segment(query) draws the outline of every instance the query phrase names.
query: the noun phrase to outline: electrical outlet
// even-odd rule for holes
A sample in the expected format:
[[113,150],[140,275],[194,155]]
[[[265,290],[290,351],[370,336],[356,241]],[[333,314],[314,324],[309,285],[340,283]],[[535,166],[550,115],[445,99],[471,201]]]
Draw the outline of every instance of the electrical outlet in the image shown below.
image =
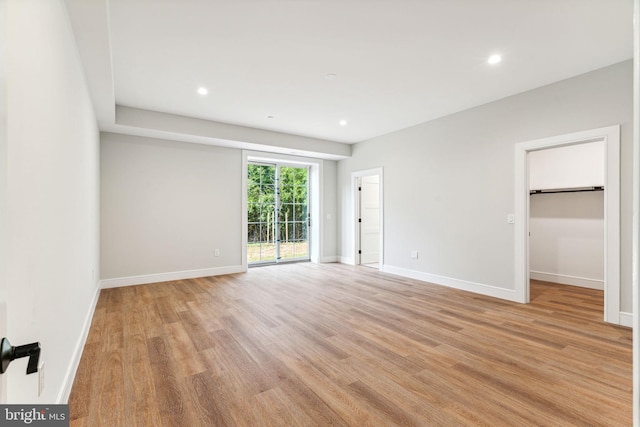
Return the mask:
[[45,376],[45,369],[44,371],[45,366],[42,362],[38,368],[38,396],[41,396],[44,388],[45,383],[45,379],[44,374]]
[[410,252],[410,257],[413,259],[418,259],[418,251],[414,251],[416,250]]
[[214,256],[218,257],[219,255],[220,257],[220,251],[217,247],[215,250],[214,248]]

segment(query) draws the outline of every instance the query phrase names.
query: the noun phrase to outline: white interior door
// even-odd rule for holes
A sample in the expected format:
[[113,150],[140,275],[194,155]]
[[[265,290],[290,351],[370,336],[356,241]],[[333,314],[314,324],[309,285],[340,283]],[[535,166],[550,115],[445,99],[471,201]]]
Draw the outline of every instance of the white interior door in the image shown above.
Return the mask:
[[360,264],[371,264],[379,262],[380,254],[380,179],[379,175],[372,175],[368,176],[363,176],[360,181],[360,234]]
[[[6,0],[0,0],[0,339],[7,336],[6,297],[6,279],[7,275],[6,270],[8,263],[7,259],[8,255],[7,228],[7,171],[8,138],[7,121],[7,53],[7,4]],[[7,387],[6,375],[2,374],[0,377],[0,404],[7,403]]]
[[[0,289],[0,340],[2,337],[6,337],[7,333],[6,323],[6,302],[4,296],[4,289]],[[7,404],[7,386],[6,375],[2,374],[0,377],[0,404]]]

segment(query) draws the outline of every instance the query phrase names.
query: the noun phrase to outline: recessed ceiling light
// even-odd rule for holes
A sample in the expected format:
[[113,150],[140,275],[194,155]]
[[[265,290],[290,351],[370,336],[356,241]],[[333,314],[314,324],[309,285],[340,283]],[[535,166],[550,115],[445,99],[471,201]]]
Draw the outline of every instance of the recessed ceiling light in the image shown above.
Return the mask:
[[334,73],[330,73],[325,75],[325,78],[329,80],[333,80],[336,79],[337,75]]
[[340,120],[339,123],[340,126],[346,126],[347,124],[347,120]]
[[499,63],[502,59],[501,55],[495,54],[493,55],[492,55],[488,58],[487,62],[492,65]]
[[204,96],[208,94],[208,89],[204,87],[200,87],[197,89],[197,93],[202,96]]

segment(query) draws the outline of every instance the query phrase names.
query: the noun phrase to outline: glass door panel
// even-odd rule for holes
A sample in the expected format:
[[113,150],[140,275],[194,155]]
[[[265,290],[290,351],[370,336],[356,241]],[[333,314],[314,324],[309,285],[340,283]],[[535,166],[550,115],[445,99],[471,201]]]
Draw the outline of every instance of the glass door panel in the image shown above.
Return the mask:
[[276,262],[276,246],[277,240],[275,235],[276,207],[276,167],[272,165],[248,164],[248,203],[247,207],[248,225],[248,246],[247,254],[249,263]]
[[281,207],[279,216],[280,228],[280,259],[285,260],[294,260],[309,259],[308,230],[309,223],[308,206],[308,167],[281,166],[280,171],[280,195]]
[[309,246],[308,231],[310,219],[308,205],[308,167],[283,166],[279,165],[264,165],[249,163],[248,168],[248,262],[251,264],[309,259]]

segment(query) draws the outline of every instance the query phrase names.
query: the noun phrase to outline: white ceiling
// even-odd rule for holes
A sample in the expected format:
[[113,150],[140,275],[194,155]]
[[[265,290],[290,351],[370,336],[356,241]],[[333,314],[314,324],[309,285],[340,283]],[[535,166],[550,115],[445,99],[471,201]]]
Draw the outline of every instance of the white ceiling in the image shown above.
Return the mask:
[[[632,0],[107,0],[94,1],[105,5],[108,16],[104,28],[93,24],[85,0],[66,0],[85,65],[87,56],[102,51],[101,62],[108,56],[113,72],[87,73],[94,94],[99,86],[113,89],[108,101],[125,106],[347,143],[357,142],[600,68],[632,57]],[[501,53],[504,61],[492,67],[485,62],[490,54]],[[195,92],[202,85],[210,92],[205,98]],[[337,124],[342,119],[349,121],[347,127]],[[337,77],[331,81],[325,76],[333,72]],[[85,23],[85,32],[76,30]]]

